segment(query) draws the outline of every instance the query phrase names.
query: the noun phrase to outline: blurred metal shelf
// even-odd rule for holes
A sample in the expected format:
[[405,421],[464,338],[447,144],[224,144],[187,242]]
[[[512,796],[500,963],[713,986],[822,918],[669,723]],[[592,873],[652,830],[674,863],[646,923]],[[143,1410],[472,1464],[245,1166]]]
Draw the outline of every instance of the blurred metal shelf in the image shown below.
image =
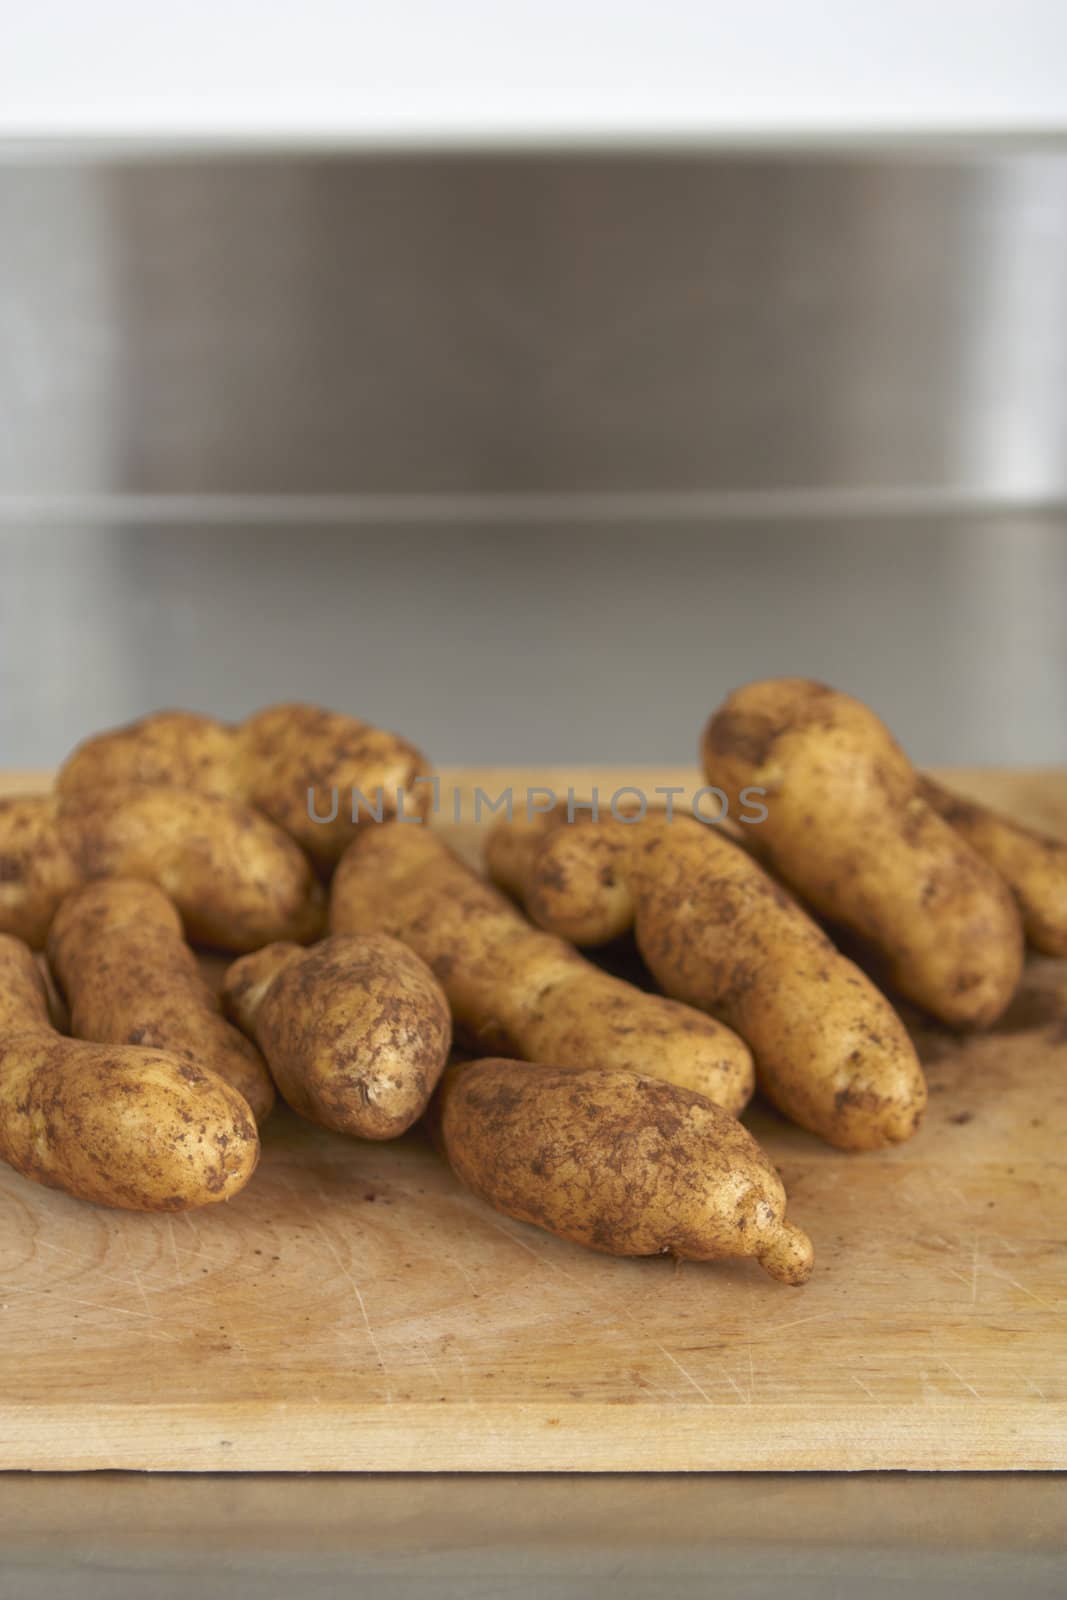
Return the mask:
[[12,151],[0,163],[0,510],[36,520],[176,497],[190,509],[236,498],[257,503],[354,502],[469,507],[483,496],[574,501],[610,522],[628,495],[649,515],[734,515],[749,495],[765,515],[791,503],[887,510],[899,496],[921,504],[1034,503],[1067,499],[1067,149],[1032,145],[816,153],[720,152],[497,154],[83,156]]
[[703,719],[728,689],[753,677],[798,672],[827,680],[869,699],[922,764],[1047,766],[1067,759],[1067,516],[1032,512],[943,518],[853,518],[829,525],[780,520],[702,525],[509,522],[500,526],[135,524],[0,529],[0,765],[51,767],[87,732],[171,703],[236,717],[270,700],[300,698],[332,704],[404,731],[440,763],[675,763],[693,760]]
[[294,694],[339,705],[404,729],[441,762],[669,762],[689,759],[707,709],[736,682],[781,671],[819,675],[871,699],[921,762],[1049,764],[1067,755],[1067,148],[1027,142],[819,151],[323,154],[0,150],[0,762],[51,766],[85,730],[179,701],[228,716]]

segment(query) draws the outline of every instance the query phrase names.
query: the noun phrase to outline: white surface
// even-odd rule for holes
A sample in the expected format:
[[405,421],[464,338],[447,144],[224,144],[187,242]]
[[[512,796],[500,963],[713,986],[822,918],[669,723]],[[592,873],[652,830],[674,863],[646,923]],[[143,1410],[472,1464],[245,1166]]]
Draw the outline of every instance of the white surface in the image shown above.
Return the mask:
[[330,140],[383,143],[664,139],[1041,131],[1067,129],[1067,5],[1055,0],[372,0],[3,0],[0,58],[0,137],[192,138]]

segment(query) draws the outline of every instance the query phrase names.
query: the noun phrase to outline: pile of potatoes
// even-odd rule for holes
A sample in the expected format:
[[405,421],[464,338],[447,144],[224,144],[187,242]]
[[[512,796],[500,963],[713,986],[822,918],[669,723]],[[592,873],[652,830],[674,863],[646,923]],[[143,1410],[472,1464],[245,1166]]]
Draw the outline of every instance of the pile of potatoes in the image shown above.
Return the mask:
[[[86,741],[64,763],[51,794],[0,801],[0,1156],[27,1177],[99,1204],[157,1212],[231,1199],[251,1179],[276,1093],[299,1115],[345,1136],[395,1139],[422,1119],[460,1180],[496,1209],[606,1253],[708,1259],[752,1255],[776,1279],[801,1284],[812,1271],[812,1242],[790,1221],[778,1172],[738,1119],[756,1086],[791,1120],[845,1151],[873,1150],[911,1138],[920,1124],[927,1091],[913,1044],[886,990],[956,1028],[987,1028],[1004,1012],[1020,979],[1025,938],[1043,952],[1067,956],[1067,846],[956,798],[915,771],[878,717],[855,699],[805,679],[756,682],[732,694],[708,722],[702,745],[706,780],[734,802],[762,790],[766,815],[758,825],[730,830],[666,812],[575,821],[558,812],[498,821],[487,840],[488,881],[461,862],[429,824],[429,768],[411,744],[354,718],[302,705],[270,707],[236,726],[170,711]],[[631,933],[660,994],[630,986],[579,953]],[[219,997],[203,978],[192,943],[233,952]],[[378,815],[351,815],[350,795],[379,796]],[[862,966],[836,948],[837,929],[845,931]]]

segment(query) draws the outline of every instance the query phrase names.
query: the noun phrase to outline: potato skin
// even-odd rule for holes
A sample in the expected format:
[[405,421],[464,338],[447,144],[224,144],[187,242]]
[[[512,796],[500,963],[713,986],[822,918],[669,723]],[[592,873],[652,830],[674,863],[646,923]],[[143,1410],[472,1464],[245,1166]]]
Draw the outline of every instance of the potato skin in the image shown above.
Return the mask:
[[756,682],[734,692],[707,723],[703,744],[706,777],[735,800],[748,784],[766,789],[767,819],[747,830],[746,841],[815,911],[847,928],[867,945],[896,990],[951,1026],[988,1027],[1006,1010],[1020,978],[1023,950],[1021,921],[1010,891],[998,874],[934,811],[918,791],[917,774],[882,722],[858,700],[802,678]]
[[[404,740],[353,717],[300,703],[266,707],[236,726],[182,710],[160,711],[124,727],[98,734],[80,744],[60,769],[56,785],[63,794],[137,782],[176,786],[258,807],[290,834],[320,867],[332,868],[353,836],[352,793],[358,789],[372,806],[380,786],[383,818],[396,815],[398,789],[406,815],[427,815],[432,796],[428,785],[414,782],[431,769],[422,754]],[[330,819],[333,790],[337,790],[337,817]]]
[[485,848],[486,864],[492,881],[525,906],[534,924],[580,946],[595,947],[620,937],[633,929],[636,907],[625,867],[632,845],[634,824],[613,819],[565,821],[566,813],[560,809],[526,818],[501,819],[490,829]]
[[395,825],[362,829],[343,857],[333,881],[329,919],[334,933],[384,931],[403,941],[431,967],[446,992],[458,1033],[476,1053],[619,1068],[643,1073],[698,1091],[733,1113],[741,1110],[752,1094],[754,1075],[749,1049],[730,1030],[704,1014],[634,987],[597,969],[562,940],[533,928],[515,907],[467,866],[427,827]]
[[96,878],[129,877],[157,883],[177,905],[190,940],[239,951],[253,949],[280,938],[306,940],[321,930],[326,897],[305,856],[288,836],[253,808],[189,790],[133,783],[66,795],[28,797],[0,803],[0,929],[40,947],[62,899],[80,884]]
[[1009,884],[1019,907],[1027,940],[1038,952],[1057,957],[1067,956],[1067,842],[1027,827],[1002,814],[956,795],[928,777],[921,777],[918,789],[923,799]]
[[245,1100],[215,1074],[167,1053],[137,1047],[89,1044],[57,1035],[49,1022],[44,984],[28,945],[0,934],[0,1157],[29,1179],[103,1206],[168,1213],[230,1200],[252,1176],[260,1152],[256,1128]]
[[669,993],[689,1004],[710,1007],[742,1035],[753,1049],[759,1085],[784,1114],[839,1148],[856,1151],[876,1149],[906,1140],[917,1131],[927,1100],[926,1084],[915,1048],[894,1009],[872,982],[838,950],[789,895],[736,846],[710,828],[682,820],[635,840],[636,943],[655,978]]
[[[432,799],[429,785],[414,782],[432,770],[425,757],[406,740],[352,717],[307,705],[293,704],[268,707],[252,716],[237,728],[238,764],[244,796],[288,831],[321,866],[334,866],[360,826],[352,820],[352,790],[360,790],[372,806],[380,788],[383,820],[396,816],[399,789],[405,815],[427,817]],[[332,791],[338,790],[338,816],[331,822],[313,820],[309,814],[308,787],[315,788],[314,807],[317,816],[329,817]]]
[[276,944],[240,959],[226,973],[222,994],[228,1013],[261,1047],[281,1093],[292,1108],[310,1120],[340,1133],[376,1140],[398,1138],[424,1113],[447,1060],[451,1044],[451,1020],[447,1000],[429,968],[401,942],[383,935],[337,936],[305,951],[294,945]]
[[615,1255],[639,1256],[668,1253],[695,1261],[754,1255],[770,1274],[797,1285],[809,1277],[814,1259],[809,1239],[784,1219],[786,1196],[778,1174],[755,1141],[735,1119],[699,1095],[664,1082],[626,1071],[484,1059],[448,1069],[439,1094],[439,1137],[451,1166],[463,1183],[496,1210],[593,1249]]
[[507,841],[513,825],[500,821],[489,839],[489,860],[504,868],[536,921],[556,933],[583,927],[610,938],[633,927],[641,954],[660,987],[684,1004],[711,1011],[739,1033],[754,1053],[758,1085],[784,1113],[833,1145],[850,1150],[877,1149],[913,1136],[926,1104],[926,1085],[914,1047],[889,1002],[771,877],[717,829],[680,816],[669,822],[651,816],[627,824],[611,819],[542,826],[534,843],[524,824],[520,841]]
[[62,765],[56,777],[56,792],[67,795],[112,785],[126,786],[136,783],[193,789],[197,792],[237,801],[244,799],[236,773],[234,757],[235,737],[233,728],[210,717],[182,710],[162,710],[126,725],[91,736],[78,744]]
[[0,933],[20,938],[35,949],[43,948],[54,913],[64,898],[86,878],[58,825],[58,808],[53,796],[35,795],[0,800]]
[[154,884],[135,880],[99,879],[76,891],[63,902],[53,921],[47,944],[48,961],[70,1008],[70,1029],[76,1037],[97,1043],[138,1045],[163,1051],[216,1072],[246,1100],[258,1124],[268,1117],[275,1101],[273,1082],[256,1047],[221,1016],[218,1000],[201,975],[195,955],[185,941],[181,920],[171,900]]

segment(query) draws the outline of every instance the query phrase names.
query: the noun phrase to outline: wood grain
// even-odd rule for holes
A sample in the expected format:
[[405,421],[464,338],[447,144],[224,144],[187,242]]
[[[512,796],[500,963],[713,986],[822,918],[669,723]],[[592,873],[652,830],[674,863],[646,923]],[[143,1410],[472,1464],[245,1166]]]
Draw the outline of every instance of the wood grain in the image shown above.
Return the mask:
[[[750,1264],[710,1266],[604,1259],[490,1212],[461,1190],[421,1137],[375,1147],[323,1133],[284,1113],[267,1127],[262,1166],[251,1187],[228,1206],[176,1218],[109,1214],[38,1188],[0,1167],[0,1467],[19,1468],[538,1470],[1067,1468],[1067,964],[1033,960],[1009,1016],[990,1034],[962,1041],[911,1017],[933,1090],[927,1124],[912,1144],[872,1156],[835,1153],[757,1105],[745,1119],[783,1170],[794,1215],[816,1240],[817,1272],[803,1290],[783,1289]],[[1067,774],[949,773],[965,791],[1067,834]],[[693,771],[647,773],[442,773],[444,788],[544,783],[610,792],[620,782],[697,784]],[[471,855],[479,840],[468,810],[453,837]]]

